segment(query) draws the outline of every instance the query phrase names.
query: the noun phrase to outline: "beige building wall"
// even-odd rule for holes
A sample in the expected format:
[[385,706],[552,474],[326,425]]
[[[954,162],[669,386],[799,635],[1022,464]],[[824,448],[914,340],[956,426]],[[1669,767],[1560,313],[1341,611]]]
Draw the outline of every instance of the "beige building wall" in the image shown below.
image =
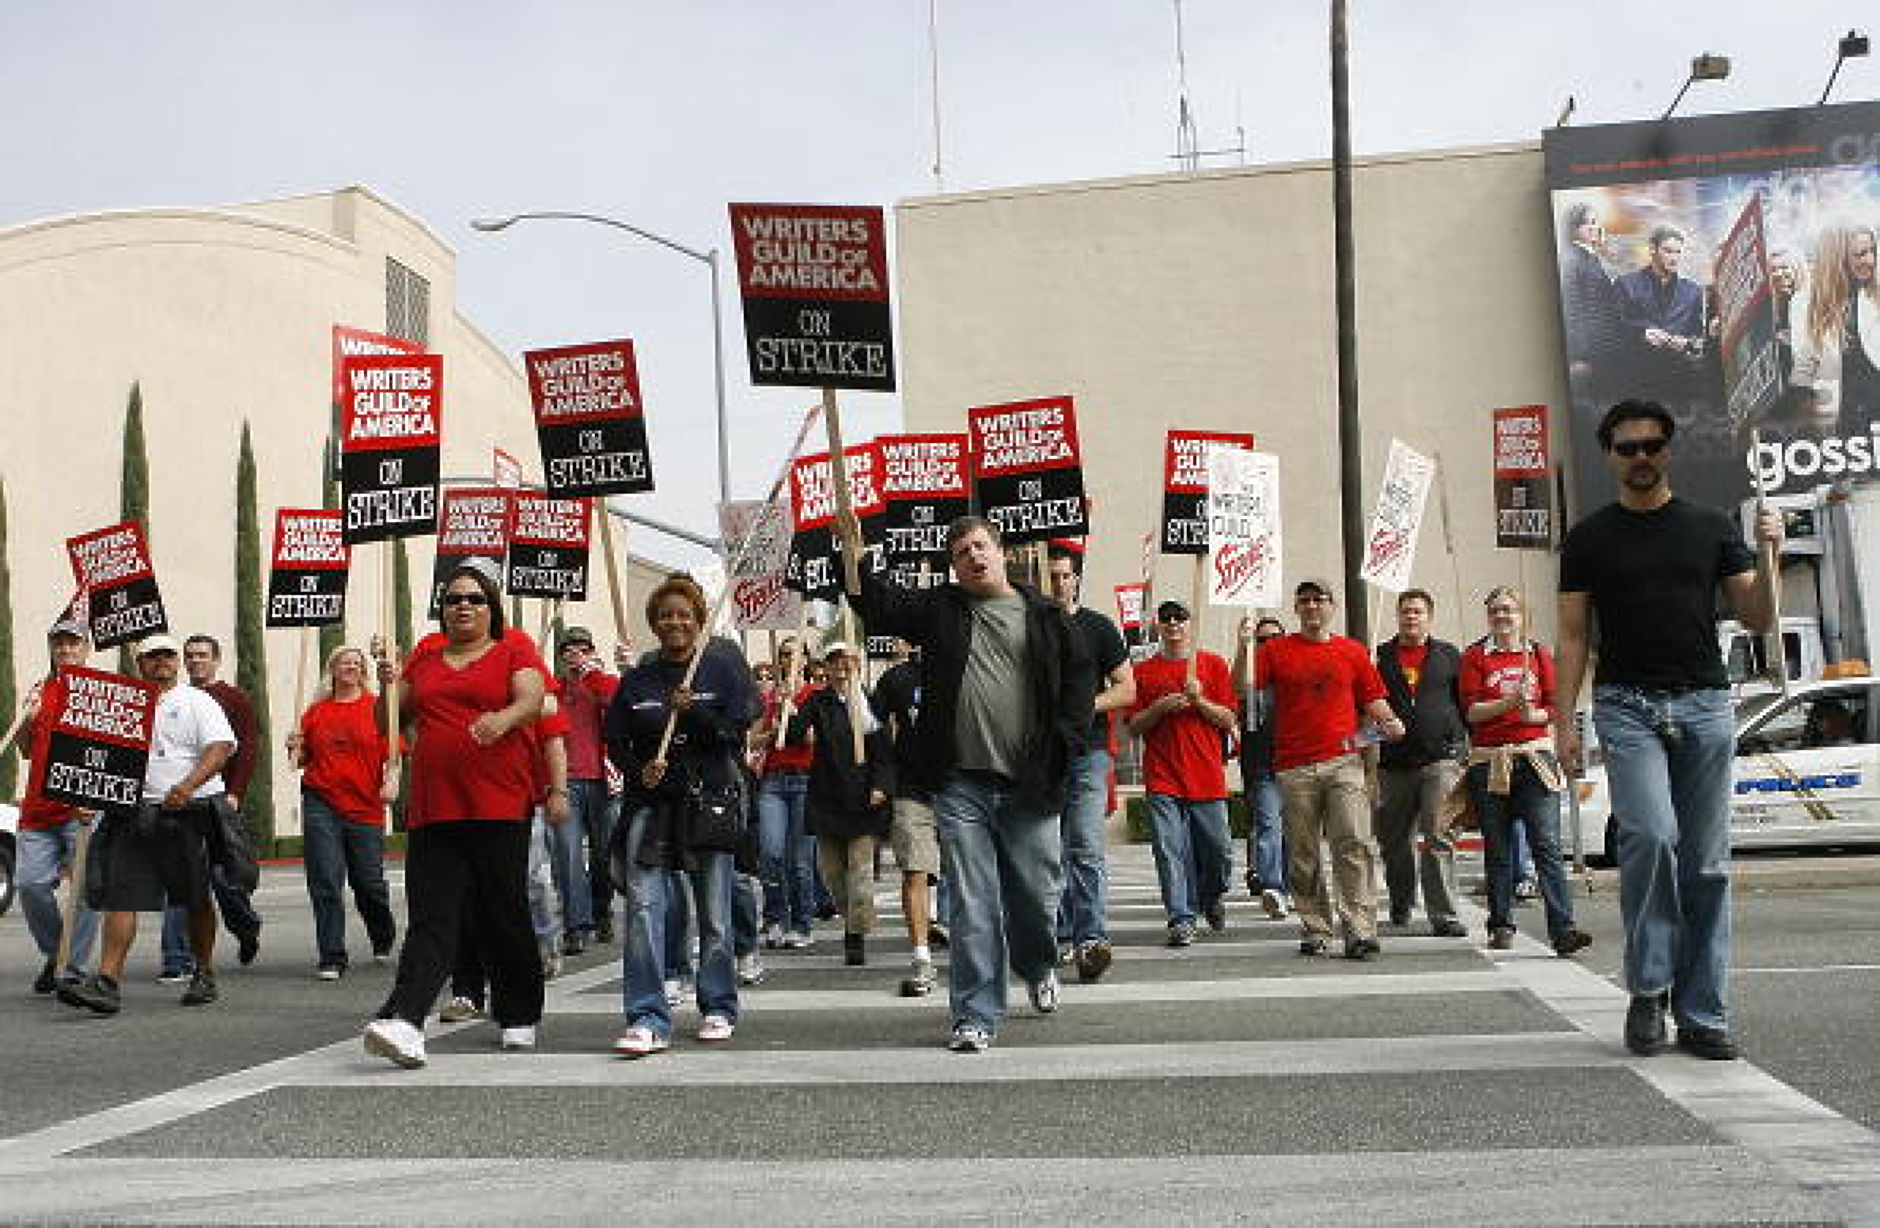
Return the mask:
[[[257,468],[264,563],[276,506],[317,506],[331,386],[331,329],[334,323],[385,331],[388,256],[429,280],[429,346],[445,356],[443,473],[487,474],[492,445],[501,445],[539,476],[539,455],[521,371],[455,309],[455,253],[424,224],[365,188],[219,208],[126,210],[60,218],[0,230],[0,475],[6,484],[17,672],[22,688],[44,671],[43,632],[73,589],[63,541],[118,519],[122,421],[132,383],[141,385],[150,472],[151,535],[157,574],[175,632],[215,634],[225,645],[225,676],[233,679],[235,468],[242,422],[250,423]],[[275,745],[292,725],[299,631],[266,632]],[[379,546],[367,546],[356,559],[349,596],[349,639],[363,643],[380,610]],[[590,625],[605,644],[612,639],[604,570],[595,554],[588,602],[568,608],[567,618]],[[648,640],[638,609],[661,567],[635,559],[624,574],[629,627],[641,642]],[[410,543],[414,604],[422,619],[432,562],[431,538]],[[296,779],[283,767],[276,778],[277,831],[298,831]],[[533,633],[542,623],[532,611],[525,620]]]
[[[1312,574],[1342,583],[1338,514],[1337,377],[1329,163],[1310,163],[916,198],[897,205],[899,311],[907,430],[962,430],[966,408],[1067,392],[1075,397],[1088,490],[1095,500],[1086,603],[1113,615],[1112,586],[1138,578],[1142,536],[1159,525],[1164,435],[1169,428],[1250,431],[1281,460],[1286,584]],[[1556,458],[1566,400],[1551,236],[1539,146],[1528,145],[1362,159],[1353,171],[1358,333],[1367,519],[1393,435],[1444,462],[1456,549],[1452,565],[1433,491],[1412,579],[1438,597],[1437,634],[1461,640],[1483,633],[1479,601],[1491,583],[1524,581],[1533,592],[1549,592],[1550,555],[1494,549],[1489,410],[1539,402],[1554,410]],[[1167,556],[1156,567],[1157,593],[1188,598],[1194,570],[1190,559]],[[1205,639],[1216,650],[1231,646],[1232,611],[1212,611]],[[1390,597],[1372,596],[1376,637],[1392,629]],[[1551,634],[1551,601],[1541,601],[1541,630]]]

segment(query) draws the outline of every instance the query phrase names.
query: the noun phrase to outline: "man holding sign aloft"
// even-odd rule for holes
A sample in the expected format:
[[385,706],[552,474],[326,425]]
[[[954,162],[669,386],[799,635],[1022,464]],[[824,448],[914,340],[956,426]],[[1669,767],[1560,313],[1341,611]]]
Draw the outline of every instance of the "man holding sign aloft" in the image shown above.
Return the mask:
[[[1008,579],[998,531],[981,517],[955,519],[944,536],[955,582],[928,590],[900,590],[854,566],[847,568],[847,587],[872,635],[898,635],[923,649],[925,700],[914,728],[921,785],[932,793],[947,877],[952,886],[950,997],[953,1051],[974,1054],[989,1048],[1006,1011],[1006,960],[1027,983],[1032,1006],[1043,1015],[1058,1009],[1054,923],[1060,888],[1059,816],[1070,759],[1083,749],[1093,718],[1093,676],[1082,643],[1059,606]],[[857,560],[864,546],[860,521],[845,507],[835,519],[842,551]]]

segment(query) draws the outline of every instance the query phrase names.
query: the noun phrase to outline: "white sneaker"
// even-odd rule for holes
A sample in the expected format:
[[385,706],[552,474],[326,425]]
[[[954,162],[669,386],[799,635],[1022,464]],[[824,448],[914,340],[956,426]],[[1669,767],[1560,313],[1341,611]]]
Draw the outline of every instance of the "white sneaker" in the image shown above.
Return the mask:
[[466,996],[455,996],[439,1013],[439,1023],[451,1024],[470,1021],[481,1017],[484,1013],[482,1007]]
[[534,1025],[514,1027],[506,1027],[501,1030],[500,1047],[506,1051],[526,1051],[535,1049],[537,1044],[537,1030]]
[[330,965],[322,965],[317,970],[317,978],[322,981],[332,982],[340,980],[344,970],[338,966]]
[[734,1025],[722,1015],[711,1014],[704,1017],[697,1033],[697,1039],[702,1042],[719,1042],[731,1040],[734,1032]]
[[766,928],[763,937],[764,946],[768,949],[778,949],[784,945],[784,933],[781,925],[773,923]]
[[670,1042],[654,1033],[651,1029],[643,1027],[629,1027],[613,1043],[612,1050],[618,1057],[635,1059],[667,1050],[670,1046]]
[[405,1069],[416,1069],[427,1064],[423,1032],[402,1018],[374,1019],[363,1030],[363,1044],[367,1053],[384,1058]]
[[663,989],[669,1009],[677,1009],[682,1003],[684,999],[683,985],[678,978],[670,978],[663,981]]
[[1269,919],[1282,919],[1287,915],[1288,910],[1285,899],[1277,889],[1267,888],[1262,891],[1260,900],[1263,910]]
[[793,931],[785,935],[781,941],[781,945],[786,949],[802,950],[812,948],[814,941],[813,936],[808,933],[798,933]]
[[961,1024],[953,1029],[948,1045],[952,1052],[975,1054],[984,1052],[992,1045],[992,1035],[984,1029],[973,1025]]
[[737,981],[740,986],[750,987],[760,984],[764,977],[764,971],[755,951],[737,957],[736,966]]
[[1030,1001],[1035,1010],[1041,1014],[1055,1013],[1059,1007],[1059,983],[1055,971],[1049,971],[1043,979],[1028,986]]

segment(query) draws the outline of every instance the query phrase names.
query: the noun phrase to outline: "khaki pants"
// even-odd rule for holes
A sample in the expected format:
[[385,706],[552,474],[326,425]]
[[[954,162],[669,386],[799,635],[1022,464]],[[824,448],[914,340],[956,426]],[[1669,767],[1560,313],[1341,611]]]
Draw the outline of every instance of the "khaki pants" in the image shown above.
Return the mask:
[[[1361,755],[1349,752],[1336,758],[1279,772],[1288,856],[1288,875],[1296,910],[1307,938],[1331,938],[1335,915],[1347,936],[1375,938],[1377,927],[1375,891],[1376,846],[1372,836],[1371,807]],[[1330,846],[1332,869],[1329,884],[1323,863],[1322,844]]]
[[845,839],[820,834],[816,839],[818,869],[838,911],[844,918],[845,934],[869,934],[874,926],[874,862],[875,838],[869,834]]

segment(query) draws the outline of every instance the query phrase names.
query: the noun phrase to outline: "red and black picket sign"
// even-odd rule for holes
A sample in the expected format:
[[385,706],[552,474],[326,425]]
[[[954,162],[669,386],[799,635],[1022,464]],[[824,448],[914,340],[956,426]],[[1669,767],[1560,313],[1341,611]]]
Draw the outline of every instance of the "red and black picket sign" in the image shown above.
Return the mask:
[[86,596],[86,616],[93,647],[99,651],[168,630],[167,616],[154,574],[141,522],[127,521],[68,539],[67,550],[76,582]]
[[1208,550],[1208,530],[1206,508],[1208,489],[1207,453],[1210,447],[1225,446],[1252,450],[1255,438],[1249,433],[1171,430],[1167,434],[1161,549],[1165,554],[1204,555]]
[[508,488],[449,488],[442,492],[429,607],[430,617],[436,618],[440,611],[441,595],[450,574],[467,559],[480,558],[491,560],[500,575],[506,564],[516,494]]
[[[346,395],[343,368],[345,360],[350,357],[377,355],[413,354],[424,352],[421,344],[396,336],[337,324],[332,327],[331,390],[331,403],[332,418],[329,429],[335,441],[341,436],[340,414]],[[334,481],[341,479],[340,454],[336,447],[332,457]]]
[[30,794],[50,802],[101,811],[136,809],[140,801],[160,690],[153,684],[83,667],[64,667],[42,688],[40,715],[35,728]]
[[547,491],[559,496],[589,496],[648,492],[654,489],[633,342],[622,339],[526,352],[523,356],[540,445]]
[[[840,546],[833,525],[836,509],[834,478],[829,454],[821,453],[793,461],[790,478],[792,542],[785,584],[809,600],[836,601],[841,593]],[[882,489],[879,451],[872,444],[844,450],[851,508],[862,524],[866,555],[861,565],[872,573],[880,573],[885,566],[880,534],[885,503]]]
[[348,356],[341,367],[346,396],[341,403],[341,474],[344,537],[351,544],[430,534],[435,531],[439,485],[443,370],[443,356],[432,354]]
[[731,204],[729,209],[742,303],[752,384],[893,392],[896,386],[884,211],[880,207],[785,204]]
[[351,552],[344,537],[343,514],[334,509],[277,509],[264,622],[268,628],[314,627],[343,623]]
[[1550,548],[1553,537],[1547,414],[1545,405],[1499,408],[1493,411],[1494,435],[1493,449],[1496,543],[1499,548]]
[[1115,597],[1118,616],[1118,624],[1128,644],[1133,647],[1142,644],[1145,638],[1145,609],[1148,593],[1148,584],[1141,582],[1115,586]]
[[885,436],[875,442],[881,458],[883,494],[886,502],[882,517],[882,537],[886,560],[892,573],[915,570],[923,559],[944,568],[947,557],[945,530],[951,522],[969,511],[968,469],[971,462],[964,433]]
[[586,499],[562,499],[525,492],[516,494],[508,550],[507,589],[514,596],[583,600],[587,594],[591,502]]
[[972,409],[967,414],[974,470],[975,496],[980,514],[996,526],[1007,545],[1046,540],[1054,536],[1088,536],[1088,518],[1073,403],[1069,395]]

